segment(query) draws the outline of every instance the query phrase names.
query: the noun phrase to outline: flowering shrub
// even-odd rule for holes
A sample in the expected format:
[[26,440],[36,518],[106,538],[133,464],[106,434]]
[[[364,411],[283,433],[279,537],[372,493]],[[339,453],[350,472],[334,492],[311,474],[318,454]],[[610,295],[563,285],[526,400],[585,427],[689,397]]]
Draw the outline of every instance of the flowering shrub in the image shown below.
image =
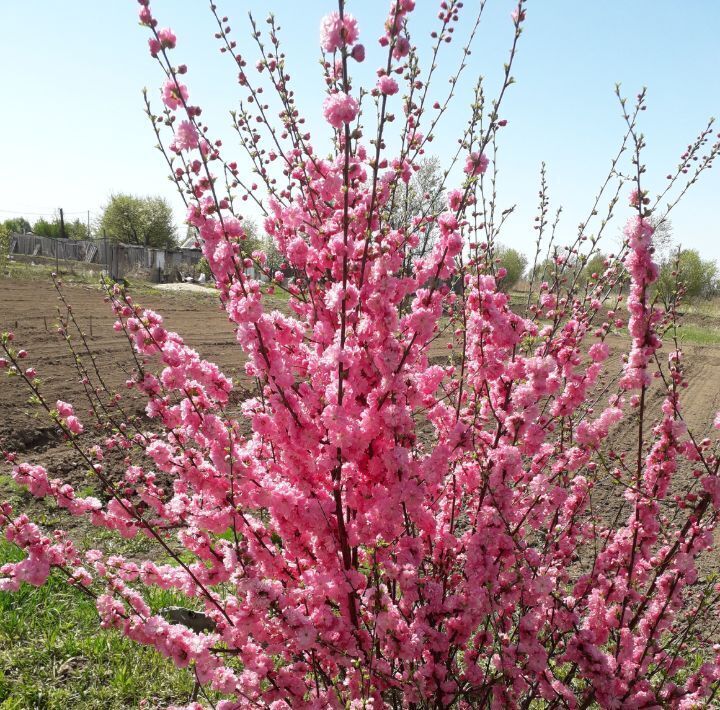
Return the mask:
[[[720,646],[714,646],[720,586],[697,567],[713,546],[720,496],[716,440],[698,440],[684,424],[680,397],[685,378],[682,351],[671,336],[668,357],[661,358],[662,337],[676,317],[654,306],[653,224],[668,218],[657,206],[685,192],[720,151],[708,128],[690,145],[657,201],[645,197],[638,116],[646,104],[643,92],[631,107],[621,100],[627,130],[612,169],[574,243],[534,268],[528,302],[518,305],[498,288],[494,241],[509,211],[500,213],[494,196],[496,139],[505,123],[501,111],[525,17],[524,0],[512,12],[513,41],[501,88],[491,103],[478,82],[469,121],[449,166],[459,177],[440,210],[421,212],[397,228],[390,219],[451,101],[481,17],[466,19],[470,34],[445,97],[432,104],[429,86],[439,54],[461,26],[462,2],[444,0],[440,6],[431,67],[423,73],[408,27],[415,0],[393,0],[379,44],[384,55],[375,88],[363,93],[351,81],[353,63],[367,60],[359,28],[342,3],[320,23],[327,95],[322,111],[334,135],[329,157],[316,150],[297,106],[274,18],[263,33],[251,19],[259,59],[253,75],[214,4],[220,50],[234,61],[244,97],[233,123],[263,193],[236,162],[226,162],[183,81],[188,68],[170,60],[178,41],[170,29],[160,29],[147,1],[141,0],[140,20],[150,31],[150,51],[166,74],[160,115],[147,111],[202,246],[257,390],[243,401],[241,417],[231,416],[234,383],[116,285],[108,292],[118,331],[134,345],[138,374],[127,384],[147,397],[146,421],[130,418],[96,372],[82,370],[97,422],[82,422],[70,402],[49,403],[9,332],[2,336],[2,367],[21,378],[98,479],[105,499],[80,496],[71,486],[7,452],[16,481],[67,510],[127,537],[149,535],[175,563],[139,562],[78,549],[61,532],[47,533],[5,504],[0,515],[6,538],[28,552],[25,560],[0,567],[0,589],[43,583],[53,569],[96,600],[103,623],[195,670],[198,680],[223,696],[217,708],[504,707],[699,707],[713,702],[720,684]],[[629,199],[624,246],[589,282],[581,276],[625,189]],[[197,630],[153,611],[146,598],[150,587],[180,590],[207,616]],[[247,253],[240,203],[253,202],[286,263],[272,273],[261,250]],[[286,289],[292,315],[265,309],[264,293]],[[540,246],[550,229],[544,174],[536,229]],[[430,229],[433,246],[404,270],[404,259]],[[124,472],[106,466],[106,455],[117,450],[127,457]],[[616,509],[597,508],[597,494],[617,490]],[[622,421],[634,431],[630,444],[612,436]],[[368,140],[364,120],[371,103],[378,117]],[[629,179],[618,165],[628,151],[635,176]],[[404,118],[388,149],[395,111]],[[70,310],[62,334],[74,328]]]

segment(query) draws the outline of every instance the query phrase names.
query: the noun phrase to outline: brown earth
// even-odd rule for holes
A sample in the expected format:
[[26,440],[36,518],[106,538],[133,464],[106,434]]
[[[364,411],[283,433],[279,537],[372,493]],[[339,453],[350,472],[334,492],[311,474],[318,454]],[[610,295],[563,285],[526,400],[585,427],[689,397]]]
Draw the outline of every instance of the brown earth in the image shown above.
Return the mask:
[[[71,353],[66,342],[57,332],[58,308],[65,310],[50,279],[27,280],[0,279],[0,331],[11,330],[15,333],[14,346],[28,350],[28,357],[22,362],[37,369],[43,395],[52,407],[58,398],[72,402],[83,419],[87,422],[88,401]],[[0,378],[0,445],[6,450],[17,451],[21,459],[44,465],[49,475],[69,482],[82,494],[99,494],[98,484],[77,453],[63,441],[45,413],[28,400],[29,390],[19,377]],[[204,295],[146,288],[134,296],[136,301],[161,313],[168,328],[182,334],[186,343],[214,361],[241,386],[248,384],[243,367],[245,359],[235,340],[232,327],[214,294]],[[122,395],[122,404],[126,412],[142,416],[145,403],[127,389],[123,383],[133,374],[134,361],[131,349],[124,335],[113,330],[114,316],[100,288],[84,285],[67,285],[62,289],[86,338],[86,342],[109,389]],[[0,500],[10,499],[16,510],[28,512],[33,518],[51,527],[56,525],[67,529],[76,540],[90,535],[88,524],[19,489],[9,478],[9,466],[0,463]],[[73,342],[88,369],[92,366],[79,337],[73,333]],[[110,454],[108,469],[123,470],[122,457]],[[91,433],[83,436],[85,440],[92,437]]]
[[[60,399],[76,403],[84,401],[83,388],[66,343],[57,333],[58,308],[64,309],[51,282],[43,280],[24,281],[4,278],[0,283],[0,330],[12,330],[15,334],[15,346],[28,349],[27,365],[35,367],[42,381],[42,390],[50,403]],[[243,368],[244,356],[235,341],[231,325],[216,298],[178,292],[149,290],[134,298],[140,303],[161,313],[168,328],[181,334],[189,345],[218,364],[226,374],[234,378],[245,379]],[[124,389],[123,384],[133,371],[133,359],[129,345],[122,333],[116,333],[112,327],[114,320],[109,304],[104,302],[104,294],[97,288],[86,286],[64,286],[64,292],[95,356],[99,370],[110,387]],[[28,404],[28,390],[19,378],[3,378],[0,388],[0,436],[9,448],[20,450],[36,450],[46,444],[52,428],[35,416],[37,408]],[[80,351],[84,348],[76,335],[72,340]],[[90,361],[86,357],[86,366],[90,368]]]
[[[36,368],[42,380],[42,390],[51,404],[60,399],[80,404],[86,398],[66,342],[57,333],[57,310],[60,303],[50,280],[0,279],[0,331],[11,329],[15,334],[17,347],[28,349],[27,364]],[[134,297],[138,302],[161,313],[168,328],[181,334],[188,344],[216,363],[242,386],[249,384],[243,370],[244,356],[235,341],[231,325],[215,296],[146,289]],[[0,442],[4,448],[20,452],[22,457],[45,465],[50,475],[65,478],[82,490],[83,486],[95,488],[77,454],[59,439],[54,428],[37,408],[28,402],[28,391],[20,379],[1,377],[0,382]],[[97,359],[97,366],[111,389],[117,388],[123,393],[125,409],[141,415],[144,403],[131,397],[122,385],[133,372],[133,358],[127,340],[111,328],[114,319],[101,291],[96,287],[73,285],[63,289],[86,336],[88,344]],[[709,434],[715,414],[720,408],[720,347],[688,345],[684,347],[688,386],[683,395],[683,412],[688,425],[698,441]],[[597,483],[593,505],[611,520],[624,504],[623,489],[606,477]],[[637,438],[636,419],[631,416],[611,433],[608,444],[620,451],[633,451]],[[28,494],[23,494],[2,474],[0,478],[0,500],[8,495],[36,510],[37,505]],[[648,417],[644,430],[649,433],[662,398],[660,387],[654,386],[648,394]],[[611,359],[605,376],[610,392],[615,390],[613,379],[622,366],[617,355]],[[619,353],[628,342],[616,337],[610,347]],[[682,470],[677,483],[684,486],[692,472]],[[439,359],[447,352],[438,341],[433,354]],[[598,412],[607,397],[603,396],[597,405]],[[0,474],[8,473],[7,466],[0,465]]]
[[[715,346],[686,345],[682,345],[684,373],[687,385],[680,393],[680,412],[689,433],[697,443],[712,435],[714,418],[720,407],[720,348]],[[628,489],[599,468],[592,495],[592,508],[604,522],[612,526],[624,523],[631,510],[625,494]],[[625,464],[627,473],[622,476],[625,481],[633,480],[636,468],[639,434],[639,415],[636,409],[630,412],[610,433],[604,448],[606,452],[613,451],[619,454],[626,451]],[[686,520],[690,510],[678,510],[674,497],[703,492],[692,471],[699,470],[706,473],[701,464],[692,464],[681,456],[667,496],[660,504],[663,514],[674,520]],[[647,454],[653,428],[662,415],[661,406],[667,392],[661,379],[655,379],[646,394],[643,427],[643,457]],[[700,556],[698,565],[701,574],[715,573],[719,570],[717,548]],[[667,356],[673,346],[667,341],[658,355],[663,371],[667,374]],[[616,356],[613,361],[617,373],[620,369],[620,359]],[[720,541],[720,527],[715,532],[716,546]],[[617,466],[616,462],[608,461],[610,467]]]

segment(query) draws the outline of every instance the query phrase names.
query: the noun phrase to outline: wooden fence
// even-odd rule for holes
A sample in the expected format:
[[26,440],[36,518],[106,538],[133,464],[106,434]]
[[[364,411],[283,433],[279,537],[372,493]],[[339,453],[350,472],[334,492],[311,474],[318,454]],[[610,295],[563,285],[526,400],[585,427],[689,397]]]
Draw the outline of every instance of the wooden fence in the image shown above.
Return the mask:
[[11,234],[9,253],[54,260],[58,263],[72,262],[101,265],[112,279],[123,278],[133,273],[142,273],[144,277],[151,281],[175,280],[180,277],[194,272],[202,254],[199,249],[158,249],[115,242],[107,239],[79,241],[64,239],[57,239],[31,234]]

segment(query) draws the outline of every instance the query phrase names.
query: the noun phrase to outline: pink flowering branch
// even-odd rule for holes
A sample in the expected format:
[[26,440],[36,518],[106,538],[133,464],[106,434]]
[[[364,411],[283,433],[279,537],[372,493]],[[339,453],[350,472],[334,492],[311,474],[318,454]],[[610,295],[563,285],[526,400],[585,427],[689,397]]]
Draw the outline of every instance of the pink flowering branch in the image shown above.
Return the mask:
[[[93,550],[81,556],[3,507],[4,534],[19,542],[29,557],[2,572],[5,586],[43,582],[53,567],[95,598],[103,623],[161,651],[225,697],[217,708],[252,707],[691,707],[717,698],[720,659],[711,644],[720,591],[702,569],[716,530],[720,499],[718,441],[689,430],[683,415],[684,364],[678,342],[663,365],[659,349],[677,321],[677,299],[661,312],[654,290],[652,201],[645,192],[639,117],[645,106],[644,90],[631,107],[621,98],[626,131],[608,172],[570,244],[560,246],[560,209],[552,218],[545,169],[541,171],[535,267],[527,302],[519,309],[499,287],[496,241],[515,211],[498,203],[502,110],[527,13],[519,1],[509,22],[513,37],[499,92],[493,100],[476,81],[472,108],[435,194],[411,214],[410,184],[465,71],[484,5],[472,21],[448,86],[428,116],[443,46],[454,40],[463,7],[453,0],[441,1],[426,73],[411,36],[413,0],[392,0],[385,19],[376,79],[365,89],[351,76],[354,62],[370,61],[357,22],[343,1],[320,21],[321,68],[327,89],[321,110],[332,134],[328,153],[314,145],[296,99],[274,16],[263,28],[250,16],[251,42],[240,51],[228,18],[211,3],[220,51],[232,60],[243,100],[232,118],[244,162],[231,161],[190,98],[187,66],[173,62],[178,40],[141,0],[140,18],[164,77],[159,114],[146,105],[160,150],[188,208],[254,389],[233,382],[119,286],[107,292],[118,335],[131,343],[135,373],[126,384],[145,405],[145,417],[133,416],[92,361],[92,349],[62,292],[61,327],[97,426],[81,421],[70,402],[47,403],[34,370],[6,333],[0,367],[25,386],[97,479],[105,504],[5,451],[17,482],[68,511],[127,536],[143,533],[156,542],[165,560],[132,561]],[[180,591],[204,606],[209,625],[200,633],[152,613],[146,591],[153,586]],[[711,164],[717,152],[707,127],[688,148],[669,183],[681,196]],[[616,215],[627,182],[633,183],[624,245],[587,279],[584,268]],[[241,204],[254,204],[284,264],[277,269],[262,250],[249,253]],[[269,308],[264,295],[278,286],[289,294],[287,313]],[[700,667],[687,666],[690,652],[703,656]]]

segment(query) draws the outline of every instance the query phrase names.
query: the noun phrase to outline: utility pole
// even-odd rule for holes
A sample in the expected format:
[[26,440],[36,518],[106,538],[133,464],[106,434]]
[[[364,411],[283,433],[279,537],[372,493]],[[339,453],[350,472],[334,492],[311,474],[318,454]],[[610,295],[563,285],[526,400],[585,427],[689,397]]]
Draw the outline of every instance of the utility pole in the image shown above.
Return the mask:
[[64,221],[63,208],[59,208],[60,222],[60,238],[65,239],[66,237]]

